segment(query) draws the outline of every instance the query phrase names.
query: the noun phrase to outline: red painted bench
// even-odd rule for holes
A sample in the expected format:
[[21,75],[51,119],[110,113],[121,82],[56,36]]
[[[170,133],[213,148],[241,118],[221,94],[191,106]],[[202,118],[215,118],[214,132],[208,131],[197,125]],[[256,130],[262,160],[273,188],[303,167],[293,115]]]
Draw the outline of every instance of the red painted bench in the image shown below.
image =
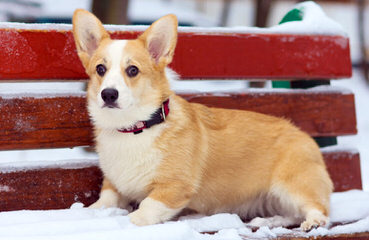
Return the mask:
[[[288,80],[294,82],[321,80],[328,83],[330,79],[347,78],[351,76],[351,64],[348,38],[340,35],[306,35],[271,33],[234,32],[230,29],[224,29],[220,32],[214,29],[180,28],[178,43],[173,63],[171,67],[179,73],[183,79],[231,79]],[[86,109],[85,95],[71,92],[56,95],[28,93],[22,95],[4,93],[0,93],[0,150],[62,148],[93,145],[91,127]],[[209,93],[189,92],[180,94],[189,101],[201,103],[209,106],[249,110],[286,117],[314,137],[321,138],[357,134],[355,111],[354,96],[351,92],[338,90],[329,86],[310,89],[270,90],[256,90],[245,89],[237,92]],[[72,35],[69,26],[56,27],[52,25],[41,25],[14,24],[0,29],[0,82],[27,81],[85,81],[87,77],[77,56]],[[77,200],[89,205],[97,199],[101,182],[101,173],[95,163],[55,165],[30,169],[14,168],[0,168],[0,186],[7,191],[0,191],[0,211],[23,209],[52,209],[67,208]],[[338,148],[328,151],[323,151],[329,172],[335,184],[335,191],[341,191],[361,188],[360,161],[358,152]],[[136,37],[144,28],[138,27],[128,27],[110,32],[113,38],[131,39]]]

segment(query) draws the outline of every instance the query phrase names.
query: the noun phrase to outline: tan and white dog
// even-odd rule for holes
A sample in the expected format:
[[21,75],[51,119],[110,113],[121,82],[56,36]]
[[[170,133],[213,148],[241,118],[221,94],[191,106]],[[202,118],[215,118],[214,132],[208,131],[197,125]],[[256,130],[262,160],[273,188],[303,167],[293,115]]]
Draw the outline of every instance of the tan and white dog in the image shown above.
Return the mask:
[[236,213],[247,219],[256,218],[249,223],[255,226],[283,226],[299,224],[304,231],[328,223],[329,203],[332,185],[319,149],[315,142],[306,134],[286,120],[253,112],[210,108],[199,104],[189,103],[174,93],[169,87],[167,65],[172,61],[177,39],[177,18],[173,15],[164,16],[154,23],[141,35],[135,40],[112,40],[98,19],[88,11],[76,10],[73,17],[73,32],[79,56],[90,78],[88,89],[88,109],[95,128],[96,147],[100,160],[100,166],[104,174],[104,180],[99,200],[91,206],[95,208],[104,207],[127,207],[130,201],[140,202],[139,209],[129,214],[131,221],[138,225],[156,224],[171,219],[185,208],[205,214],[224,212]]

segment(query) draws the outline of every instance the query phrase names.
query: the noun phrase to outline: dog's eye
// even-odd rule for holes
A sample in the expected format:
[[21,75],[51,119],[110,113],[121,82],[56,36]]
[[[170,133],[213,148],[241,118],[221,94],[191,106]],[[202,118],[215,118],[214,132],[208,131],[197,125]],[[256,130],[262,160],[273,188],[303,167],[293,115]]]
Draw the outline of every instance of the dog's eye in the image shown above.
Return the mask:
[[134,77],[139,73],[139,69],[135,66],[133,65],[131,65],[127,67],[125,71],[127,72],[125,73],[129,76],[127,77]]
[[97,71],[98,75],[103,76],[104,76],[104,75],[106,71],[106,66],[102,64],[98,64],[96,67],[96,73]]

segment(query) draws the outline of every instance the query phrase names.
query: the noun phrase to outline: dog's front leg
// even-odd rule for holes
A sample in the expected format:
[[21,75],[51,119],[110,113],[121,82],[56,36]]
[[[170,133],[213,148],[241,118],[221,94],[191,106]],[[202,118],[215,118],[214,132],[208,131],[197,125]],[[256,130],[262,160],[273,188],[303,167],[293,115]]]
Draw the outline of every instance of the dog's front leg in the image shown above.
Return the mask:
[[110,181],[106,178],[104,178],[102,187],[99,198],[96,202],[89,206],[89,208],[98,209],[96,208],[101,208],[106,207],[104,208],[117,207],[126,209],[129,211],[133,210],[132,209],[129,205],[129,201],[121,195]]
[[169,220],[177,214],[184,208],[186,207],[189,202],[191,194],[187,192],[183,191],[186,188],[180,187],[176,187],[172,187],[158,188],[153,190],[140,204],[138,209],[128,215],[130,218],[131,222],[139,226],[150,225],[159,223],[164,221]]

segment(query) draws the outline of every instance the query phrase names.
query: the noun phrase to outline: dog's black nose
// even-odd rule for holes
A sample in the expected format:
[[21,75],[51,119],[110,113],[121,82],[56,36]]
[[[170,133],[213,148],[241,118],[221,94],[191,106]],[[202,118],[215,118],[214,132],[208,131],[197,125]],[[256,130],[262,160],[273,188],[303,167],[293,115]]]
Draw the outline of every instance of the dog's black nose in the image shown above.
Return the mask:
[[108,88],[104,89],[101,93],[101,96],[103,100],[106,104],[111,104],[115,102],[118,98],[118,94],[119,95],[117,90],[113,88]]

